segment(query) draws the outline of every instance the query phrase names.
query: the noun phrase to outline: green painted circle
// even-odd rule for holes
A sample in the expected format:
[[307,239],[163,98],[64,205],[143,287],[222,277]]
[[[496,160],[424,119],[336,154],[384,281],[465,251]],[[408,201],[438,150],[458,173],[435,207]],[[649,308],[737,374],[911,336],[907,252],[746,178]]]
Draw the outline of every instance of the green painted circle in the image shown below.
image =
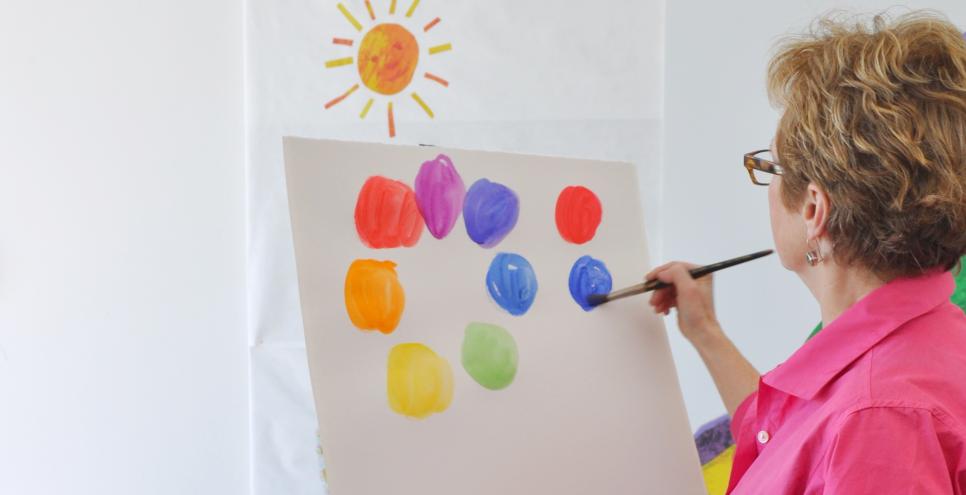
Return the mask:
[[516,376],[518,365],[518,351],[516,343],[511,334],[499,326],[483,323],[470,323],[466,328],[462,348],[462,366],[471,377],[482,386],[490,390],[500,390],[510,385]]

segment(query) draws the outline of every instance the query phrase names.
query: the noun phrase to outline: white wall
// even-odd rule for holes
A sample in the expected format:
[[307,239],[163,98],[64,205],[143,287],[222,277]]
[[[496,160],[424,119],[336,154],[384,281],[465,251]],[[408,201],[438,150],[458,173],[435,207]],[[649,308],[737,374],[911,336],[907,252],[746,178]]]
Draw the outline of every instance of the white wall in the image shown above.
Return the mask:
[[[769,107],[765,92],[765,70],[771,48],[781,35],[802,31],[814,17],[833,8],[861,12],[878,12],[896,3],[889,1],[803,1],[744,0],[729,2],[702,0],[668,0],[667,5],[667,31],[665,111],[665,157],[663,253],[670,258],[709,262],[772,247],[768,218],[766,189],[752,185],[741,163],[741,154],[769,146],[779,113]],[[774,255],[768,259],[723,272],[716,277],[716,301],[720,319],[728,334],[762,372],[772,369],[799,346],[820,318],[817,306],[797,277],[783,269]],[[672,347],[693,429],[726,412],[697,354],[677,331],[672,318],[668,319]],[[906,1],[907,8],[939,9],[960,26],[966,29],[966,2],[960,0]]]
[[245,494],[248,489],[248,417],[244,274],[244,192],[242,98],[242,4],[233,0],[171,0],[152,2],[113,0],[7,0],[0,21],[0,494]]

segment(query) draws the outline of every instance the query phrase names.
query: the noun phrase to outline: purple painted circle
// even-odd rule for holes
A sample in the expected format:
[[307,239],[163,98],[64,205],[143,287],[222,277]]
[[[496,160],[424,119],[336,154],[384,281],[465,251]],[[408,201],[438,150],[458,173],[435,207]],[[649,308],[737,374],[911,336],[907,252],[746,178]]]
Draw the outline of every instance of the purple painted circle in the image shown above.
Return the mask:
[[442,239],[450,233],[459,217],[466,193],[466,188],[459,174],[448,156],[441,154],[433,160],[424,162],[421,167],[415,179],[415,189],[416,201],[428,229],[435,238]]
[[507,186],[484,179],[479,179],[467,191],[463,206],[463,216],[467,233],[472,240],[484,248],[490,248],[500,243],[512,230],[516,224],[519,214],[519,200],[516,194]]

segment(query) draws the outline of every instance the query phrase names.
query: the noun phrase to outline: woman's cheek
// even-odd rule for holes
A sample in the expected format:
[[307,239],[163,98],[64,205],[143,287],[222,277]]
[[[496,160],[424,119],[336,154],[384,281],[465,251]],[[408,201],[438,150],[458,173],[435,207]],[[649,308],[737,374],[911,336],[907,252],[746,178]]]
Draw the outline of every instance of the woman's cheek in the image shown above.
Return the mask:
[[784,207],[780,199],[780,178],[776,177],[768,187],[768,192],[769,214],[774,244],[782,264],[786,269],[793,270],[791,248],[794,244],[790,242],[790,229],[788,224],[793,220],[791,214]]

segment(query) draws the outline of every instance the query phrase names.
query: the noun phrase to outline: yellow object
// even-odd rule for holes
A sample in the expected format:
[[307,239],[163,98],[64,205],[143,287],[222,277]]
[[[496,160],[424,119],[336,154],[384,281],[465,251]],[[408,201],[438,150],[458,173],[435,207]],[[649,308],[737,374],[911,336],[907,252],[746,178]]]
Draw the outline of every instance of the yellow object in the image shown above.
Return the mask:
[[434,113],[430,108],[415,91],[411,95],[412,97],[426,113],[430,118],[434,118]]
[[420,1],[421,0],[414,0],[411,5],[406,14],[406,17],[412,17]]
[[453,379],[451,367],[448,362],[426,346],[418,343],[407,343],[394,346],[388,357],[387,391],[390,408],[397,413],[411,418],[422,419],[436,413],[441,413],[449,407],[453,397]]
[[343,4],[339,3],[337,7],[350,24],[358,31],[362,31],[362,25],[358,21],[348,10]]
[[364,107],[361,113],[360,114],[360,119],[364,119],[368,113],[375,99],[371,98],[370,98]]
[[432,55],[451,50],[453,45],[450,43],[445,43],[445,44],[434,46],[429,48],[429,54]]
[[325,68],[332,68],[352,64],[354,60],[352,57],[345,57],[343,58],[330,60],[325,62]]
[[709,495],[724,495],[727,489],[728,485],[735,452],[735,447],[733,444],[720,454],[702,466],[702,472],[706,487]]

